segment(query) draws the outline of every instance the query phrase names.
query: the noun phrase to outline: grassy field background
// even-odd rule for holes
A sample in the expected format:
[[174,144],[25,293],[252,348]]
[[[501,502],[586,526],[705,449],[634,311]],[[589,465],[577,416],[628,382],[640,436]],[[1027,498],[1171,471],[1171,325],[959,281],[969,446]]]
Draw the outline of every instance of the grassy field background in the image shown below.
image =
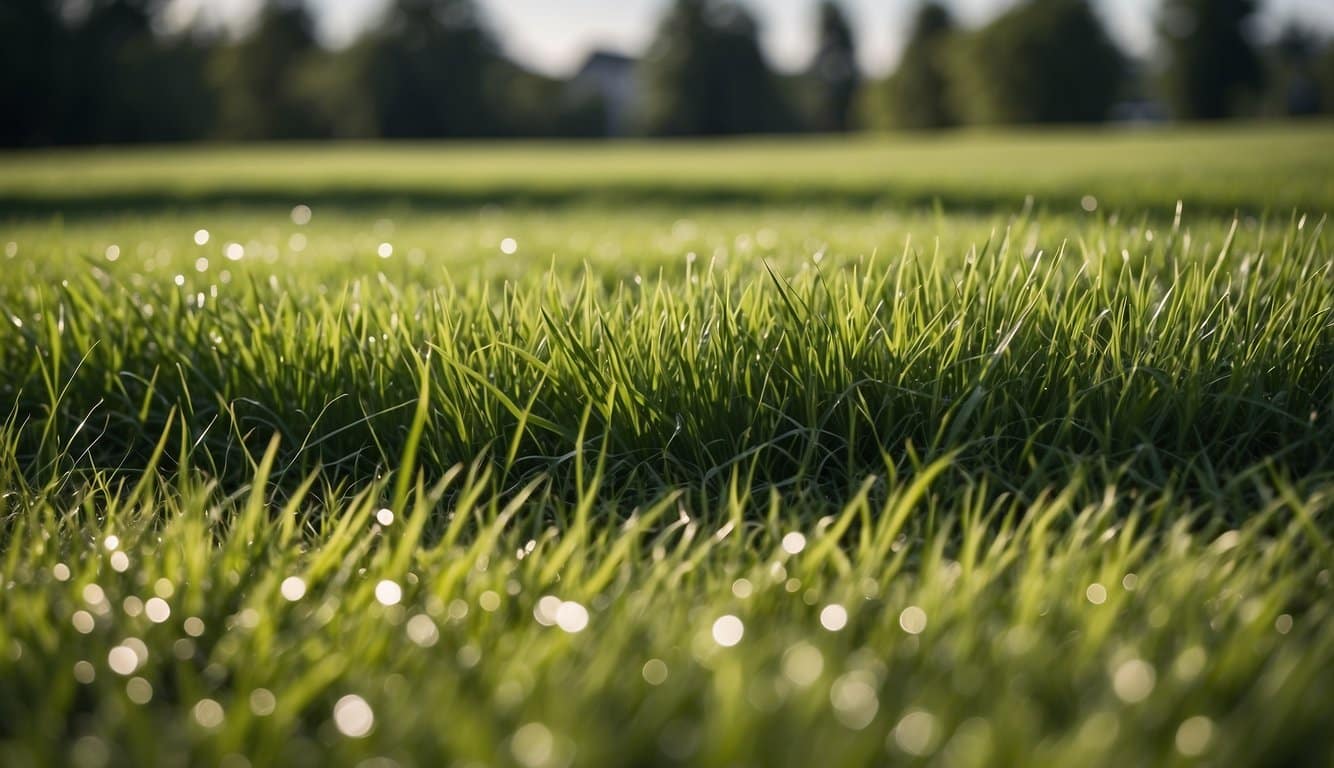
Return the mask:
[[1326,211],[1334,206],[1334,125],[1324,120],[1300,123],[1165,129],[1062,129],[1016,132],[974,131],[915,137],[799,138],[700,143],[669,142],[412,145],[273,146],[266,148],[169,148],[59,151],[0,155],[0,206],[49,212],[223,202],[277,203],[298,197],[308,202],[359,205],[412,201],[422,204],[470,206],[490,202],[533,203],[596,202],[601,204],[751,202],[839,205],[898,204],[1017,209],[1029,195],[1055,212],[1076,211],[1086,195],[1109,207],[1170,216],[1177,201],[1220,214],[1282,212],[1297,208]]
[[1334,274],[1325,217],[1332,208],[1327,126],[1304,125],[1154,132],[963,135],[955,138],[683,145],[102,150],[0,157],[0,763],[7,765],[854,765],[921,761],[944,765],[1327,765],[1334,756],[1328,690],[1334,688]]

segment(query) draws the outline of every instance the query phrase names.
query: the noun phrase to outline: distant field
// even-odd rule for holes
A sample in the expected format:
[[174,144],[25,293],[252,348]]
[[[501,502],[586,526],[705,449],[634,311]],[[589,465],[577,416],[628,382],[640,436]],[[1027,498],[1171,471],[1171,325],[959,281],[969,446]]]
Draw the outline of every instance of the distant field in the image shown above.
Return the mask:
[[297,195],[308,201],[371,206],[402,200],[431,205],[469,205],[488,202],[662,202],[902,203],[956,207],[1018,207],[1028,196],[1055,211],[1077,210],[1084,196],[1094,196],[1105,208],[1171,213],[1177,200],[1219,213],[1334,209],[1334,123],[1312,123],[1168,129],[1061,130],[828,139],[782,139],[697,143],[373,145],[85,150],[0,155],[0,209],[49,211],[218,202],[284,202]]
[[1334,756],[1334,255],[1324,217],[1334,210],[1329,124],[1135,133],[1089,132],[677,145],[104,150],[0,156],[0,766],[720,766],[1326,766]]

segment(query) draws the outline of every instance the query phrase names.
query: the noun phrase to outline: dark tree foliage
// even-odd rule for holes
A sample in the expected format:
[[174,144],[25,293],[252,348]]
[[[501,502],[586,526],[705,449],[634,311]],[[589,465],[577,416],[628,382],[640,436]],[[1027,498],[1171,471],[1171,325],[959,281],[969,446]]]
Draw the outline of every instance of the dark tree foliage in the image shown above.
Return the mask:
[[500,110],[488,91],[488,78],[493,75],[501,55],[470,0],[396,0],[381,26],[360,43],[366,49],[353,55],[363,56],[367,70],[366,95],[374,105],[379,136],[391,138],[474,137],[498,134],[496,113]]
[[1315,62],[1316,76],[1320,93],[1320,99],[1322,111],[1327,114],[1334,114],[1334,43],[1328,43]]
[[0,2],[0,92],[0,145],[15,146],[51,143],[60,138],[57,113],[61,91],[57,81],[64,35],[57,3],[47,0],[19,0],[15,2]]
[[1091,122],[1105,119],[1121,88],[1125,69],[1124,60],[1086,0],[1029,0],[1010,10],[985,27],[961,39],[952,63],[955,106],[969,122],[988,124],[1005,123],[1046,123]]
[[328,131],[319,124],[301,90],[302,71],[318,54],[313,21],[303,3],[298,0],[279,0],[264,5],[252,32],[236,43],[218,48],[213,56],[209,73],[218,99],[217,137],[235,140],[313,138],[327,135]]
[[[504,56],[478,9],[477,0],[390,0],[380,21],[345,49],[329,50],[318,43],[307,0],[262,0],[254,22],[236,39],[198,27],[167,30],[163,23],[172,0],[0,0],[0,147],[210,139],[427,138],[604,135],[610,109],[645,133],[669,136],[742,134],[808,129],[833,132],[851,130],[857,101],[876,125],[926,130],[962,123],[1028,123],[1103,120],[1126,79],[1126,65],[1085,0],[1025,0],[989,25],[970,34],[956,29],[941,0],[922,0],[899,69],[884,85],[861,89],[852,24],[837,0],[820,0],[813,30],[817,54],[801,74],[779,76],[770,70],[760,48],[756,21],[739,0],[673,0],[637,73],[640,87],[633,97],[609,104],[568,82],[530,72]],[[1272,115],[1334,110],[1334,47],[1293,31],[1259,54],[1246,39],[1245,25],[1259,0],[1167,0],[1159,23],[1169,66],[1163,82],[1178,115],[1194,118],[1221,117],[1250,105]],[[1267,71],[1270,88],[1262,94],[1257,87]]]
[[503,103],[497,105],[495,135],[511,137],[547,136],[565,138],[583,138],[605,136],[608,129],[606,105],[598,95],[571,91],[564,81],[531,72],[505,59],[500,59],[488,77],[487,88],[492,94],[503,94]]
[[845,15],[839,5],[831,0],[822,0],[819,9],[817,49],[807,75],[812,87],[811,110],[811,124],[814,129],[824,132],[846,132],[852,128],[852,115],[854,99],[861,82],[853,33]]
[[761,52],[755,20],[738,4],[727,0],[677,0],[662,21],[642,68],[645,97],[643,129],[650,134],[672,136],[737,134],[789,130],[793,117]]
[[955,24],[949,12],[940,3],[929,0],[918,9],[912,32],[896,71],[886,83],[886,107],[889,123],[894,127],[914,130],[935,129],[954,125],[959,122],[950,97],[951,86],[947,62],[948,46],[955,32]]
[[0,129],[0,142],[6,145],[93,143],[135,140],[168,140],[195,137],[209,119],[208,100],[197,86],[205,59],[188,40],[155,34],[151,22],[163,3],[150,0],[99,0],[78,6],[43,0],[18,0],[0,5],[0,83],[0,96],[6,116]]
[[1265,79],[1268,85],[1264,107],[1266,114],[1300,116],[1317,114],[1324,107],[1319,72],[1319,58],[1322,53],[1322,42],[1316,35],[1294,23],[1289,23],[1282,31],[1275,42],[1265,53]]
[[1259,56],[1247,37],[1245,26],[1258,9],[1257,0],[1165,0],[1160,17],[1159,29],[1167,60],[1164,87],[1165,96],[1177,116],[1188,119],[1216,119],[1235,114],[1243,101],[1261,87],[1263,70]]
[[0,108],[0,146],[15,146],[199,139],[254,140],[313,138],[440,138],[474,136],[582,136],[598,134],[605,124],[601,104],[567,99],[564,82],[531,73],[501,56],[470,0],[397,0],[378,25],[345,50],[326,50],[317,43],[312,19],[303,0],[267,0],[240,39],[227,40],[192,29],[164,35],[158,22],[169,0],[96,0],[75,6],[61,0],[0,0]]

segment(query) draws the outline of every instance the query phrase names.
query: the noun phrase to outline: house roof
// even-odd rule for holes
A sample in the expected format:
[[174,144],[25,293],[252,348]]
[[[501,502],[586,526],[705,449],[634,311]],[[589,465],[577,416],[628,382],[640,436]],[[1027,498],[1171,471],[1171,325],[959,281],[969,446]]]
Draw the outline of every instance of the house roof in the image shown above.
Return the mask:
[[637,64],[638,60],[632,57],[617,53],[603,50],[596,50],[591,52],[580,67],[576,76],[592,70],[596,70],[632,68]]

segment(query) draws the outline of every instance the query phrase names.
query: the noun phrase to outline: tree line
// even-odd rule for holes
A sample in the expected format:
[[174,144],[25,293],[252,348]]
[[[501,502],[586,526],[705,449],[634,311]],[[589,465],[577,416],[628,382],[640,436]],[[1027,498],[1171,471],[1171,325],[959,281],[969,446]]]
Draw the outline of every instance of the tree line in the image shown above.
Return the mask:
[[1116,48],[1086,0],[1027,0],[978,30],[961,29],[942,4],[927,1],[920,6],[899,67],[867,101],[868,119],[882,127],[929,129],[965,124],[1092,122],[1113,118],[1118,105],[1127,117],[1171,117],[1187,120],[1214,120],[1232,117],[1266,117],[1334,113],[1334,45],[1290,23],[1274,44],[1258,45],[1248,31],[1261,6],[1257,0],[1163,0],[1157,19],[1157,53],[1152,61],[1133,61]]
[[[0,105],[0,146],[22,146],[157,141],[367,138],[576,137],[601,135],[607,123],[599,94],[525,69],[507,58],[472,0],[393,0],[380,20],[349,45],[333,51],[319,44],[310,12],[300,0],[267,0],[247,33],[238,37],[196,26],[164,30],[168,0],[14,0],[0,5]],[[811,131],[836,132],[862,128],[933,129],[958,125],[1088,122],[1109,119],[1117,108],[1163,109],[1182,119],[1334,112],[1334,46],[1293,27],[1272,43],[1258,46],[1246,30],[1257,12],[1257,0],[1164,0],[1157,20],[1159,53],[1151,63],[1130,60],[1114,44],[1086,0],[1025,0],[981,28],[962,28],[941,3],[928,0],[918,7],[899,66],[884,80],[863,77],[849,17],[834,0],[815,5],[815,54],[804,72],[779,75],[760,49],[758,20],[737,0],[674,0],[660,22],[651,46],[635,68],[638,95],[632,128],[638,134],[672,136]]]

